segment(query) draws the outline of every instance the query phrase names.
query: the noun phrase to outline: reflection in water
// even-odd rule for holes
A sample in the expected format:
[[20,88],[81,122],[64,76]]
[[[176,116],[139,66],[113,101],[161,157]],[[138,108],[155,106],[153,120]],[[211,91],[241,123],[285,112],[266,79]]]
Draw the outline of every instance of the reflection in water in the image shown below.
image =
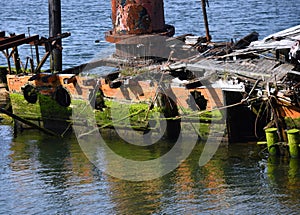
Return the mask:
[[[73,137],[63,141],[34,132],[26,132],[13,139],[12,128],[0,125],[0,214],[150,214],[300,214],[300,180],[299,159],[286,161],[262,158],[258,156],[257,145],[234,145],[220,149],[209,163],[202,167],[198,166],[199,157],[203,148],[203,144],[198,144],[189,158],[169,174],[157,180],[135,183],[124,181],[109,177],[98,170],[88,161]],[[257,31],[260,35],[260,39],[270,34],[299,24],[300,8],[297,1],[261,0],[239,1],[215,0],[210,2],[208,12],[212,37],[216,41],[227,41],[245,36],[252,31]],[[104,32],[111,28],[110,15],[110,1],[86,1],[62,1],[63,29],[72,33],[71,37],[64,40],[64,67],[68,68],[89,61],[96,52],[106,56],[111,45],[104,43]],[[26,33],[29,26],[32,34],[47,36],[47,1],[4,1],[0,8],[2,30],[13,33]],[[190,1],[188,5],[183,1],[165,0],[166,23],[176,26],[177,35],[192,33],[203,36],[204,29],[201,20],[201,6],[199,1]],[[132,148],[112,137],[112,149],[120,150],[134,158],[139,157],[132,152]],[[20,57],[24,60],[30,51],[27,45],[20,50]],[[145,151],[150,157],[160,155],[156,151]],[[0,64],[6,65],[5,57],[0,57]],[[97,39],[101,40],[100,44],[93,43]]]
[[[11,169],[17,173],[17,175],[27,179],[25,180],[19,180],[19,177],[15,177],[19,187],[23,187],[30,190],[30,185],[34,185],[35,189],[38,189],[39,195],[43,196],[42,201],[46,207],[46,210],[53,211],[64,212],[69,211],[72,206],[72,200],[68,193],[70,187],[85,184],[90,184],[93,180],[93,167],[81,151],[74,138],[66,139],[68,140],[57,139],[42,135],[36,132],[26,131],[27,132],[15,138],[11,146]],[[83,193],[78,193],[78,196],[89,195],[90,191],[86,193],[82,189]],[[30,199],[34,199],[36,197],[30,195]],[[28,207],[25,207],[21,210],[24,210]],[[27,193],[28,194],[32,193],[32,191]]]
[[289,163],[288,178],[288,188],[291,190],[295,190],[300,188],[300,181],[298,180],[299,178],[300,173],[299,164],[299,159],[290,159]]
[[286,206],[291,208],[299,207],[299,202],[300,176],[300,171],[299,166],[300,160],[292,158],[290,159],[285,159],[272,156],[267,159],[267,173],[270,185],[269,185],[274,193],[281,197],[276,199]]
[[[299,212],[300,196],[298,190],[300,186],[299,159],[285,160],[271,157],[266,158],[259,157],[259,148],[254,144],[238,144],[220,147],[213,159],[202,167],[198,167],[198,161],[204,146],[204,143],[198,143],[190,156],[176,169],[167,175],[155,180],[140,182],[130,182],[114,178],[102,173],[90,163],[82,152],[75,138],[71,137],[63,140],[47,136],[31,131],[26,132],[13,139],[9,138],[0,140],[3,152],[0,156],[1,165],[0,170],[1,188],[0,199],[0,214],[14,213],[29,214],[69,214],[91,214],[95,213],[102,214],[241,214],[265,214],[273,211],[279,214],[295,213]],[[111,136],[111,148],[133,159],[140,159],[143,150],[137,152],[116,137]],[[145,149],[144,153],[152,158],[164,152],[170,147],[164,147],[160,152],[158,148]],[[12,136],[11,129],[5,128],[6,136]],[[122,164],[118,164],[117,168],[122,168]],[[1,132],[5,133],[2,128]]]
[[115,206],[114,211],[118,214],[148,214],[161,211],[160,210],[162,202],[161,199],[163,195],[162,188],[162,180],[157,180],[145,182],[131,182],[123,181],[113,178],[109,178],[110,188],[110,197],[113,202]]

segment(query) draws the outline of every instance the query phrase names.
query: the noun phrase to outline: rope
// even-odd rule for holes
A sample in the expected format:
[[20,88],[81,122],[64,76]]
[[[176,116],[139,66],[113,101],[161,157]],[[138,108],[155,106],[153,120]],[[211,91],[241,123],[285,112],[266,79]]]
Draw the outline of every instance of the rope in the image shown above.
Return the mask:
[[[259,110],[257,114],[257,116],[255,120],[255,127],[254,130],[255,128],[254,132],[256,137],[257,138],[259,139],[259,137],[257,133],[257,130],[258,120],[260,116],[261,111],[264,103],[262,102]],[[266,109],[266,107],[263,112],[264,113]]]
[[138,111],[122,118],[118,120],[114,121],[111,122],[104,125],[100,127],[95,128],[90,131],[85,133],[78,136],[78,138],[83,138],[81,137],[86,136],[100,129],[107,128],[105,127],[113,126],[115,122],[116,123],[123,121],[124,121],[124,120],[136,115],[137,115],[142,112],[146,110],[142,109]]
[[[161,85],[160,85],[163,79],[164,74],[163,72],[160,78],[160,80],[157,86],[158,86],[155,91],[155,95],[150,104],[145,116],[145,120],[147,120],[149,115],[149,113],[152,108],[152,105],[153,107],[155,101],[157,100],[158,94],[159,89]],[[171,54],[170,55],[171,57]]]

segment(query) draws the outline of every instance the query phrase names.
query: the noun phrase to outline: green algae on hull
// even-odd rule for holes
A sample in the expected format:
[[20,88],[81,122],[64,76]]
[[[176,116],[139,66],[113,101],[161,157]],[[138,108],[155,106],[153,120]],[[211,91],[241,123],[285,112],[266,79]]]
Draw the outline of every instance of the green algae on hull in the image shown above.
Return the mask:
[[21,117],[32,119],[40,120],[43,118],[54,119],[67,120],[71,117],[72,111],[71,107],[65,107],[61,106],[53,99],[49,96],[40,94],[38,96],[38,100],[35,104],[30,103],[25,100],[23,95],[18,93],[10,93],[10,97],[11,103],[13,109],[13,113]]
[[[151,109],[149,109],[149,104],[143,102],[139,103],[127,103],[105,99],[105,105],[106,107],[101,110],[96,110],[92,108],[87,109],[88,101],[73,99],[69,107],[64,107],[58,104],[51,96],[38,94],[38,101],[34,104],[27,102],[22,94],[18,93],[10,93],[11,102],[13,109],[13,113],[28,120],[36,121],[37,122],[51,120],[55,120],[63,122],[68,122],[70,125],[74,119],[82,125],[89,125],[89,121],[95,120],[97,124],[100,128],[130,128],[136,130],[145,131],[149,129],[159,131],[162,121],[169,120],[176,120],[171,118],[165,118],[162,113],[163,109],[159,107],[155,106]],[[211,120],[214,119],[216,120],[222,118],[220,113],[218,111],[210,112],[200,112],[188,110],[181,110],[182,114],[182,120],[181,125],[190,132],[197,132],[202,138],[209,134],[211,125]],[[75,119],[72,112],[75,106],[79,110],[80,110]],[[198,123],[197,128],[198,132],[195,129],[194,123]],[[149,124],[150,119],[152,121],[151,128]],[[200,123],[200,120],[208,122],[206,123]],[[94,119],[90,119],[90,117],[94,117]]]
[[0,125],[12,125],[13,123],[13,119],[5,114],[0,114]]

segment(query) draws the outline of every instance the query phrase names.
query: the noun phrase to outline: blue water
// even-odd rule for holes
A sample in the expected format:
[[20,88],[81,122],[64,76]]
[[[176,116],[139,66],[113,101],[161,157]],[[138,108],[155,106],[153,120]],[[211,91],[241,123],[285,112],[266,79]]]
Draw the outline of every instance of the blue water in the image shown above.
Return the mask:
[[[135,183],[113,178],[100,171],[86,158],[74,137],[69,137],[63,140],[47,136],[35,131],[27,131],[15,137],[11,126],[0,125],[0,214],[296,214],[300,214],[300,163],[298,159],[293,160],[269,158],[259,152],[263,149],[254,144],[238,144],[220,148],[211,161],[203,167],[199,167],[197,163],[203,147],[202,143],[196,146],[191,156],[175,170],[163,177],[155,180]],[[209,0],[208,14],[212,38],[216,41],[227,41],[238,39],[253,31],[257,31],[261,38],[278,31],[300,24],[300,1],[258,0],[239,1],[219,0]],[[71,32],[72,36],[63,40],[64,69],[87,62],[100,53],[104,54],[113,47],[104,41],[104,32],[110,29],[110,1],[72,0],[62,0],[63,32]],[[1,0],[0,11],[0,29],[12,33],[28,33],[29,26],[31,35],[37,34],[48,37],[48,8],[47,1],[39,1]],[[176,26],[176,35],[191,33],[198,35],[205,35],[202,19],[201,4],[199,0],[191,0],[187,2],[176,0],[164,0],[166,23]],[[130,154],[135,153],[127,150],[122,141],[116,138],[111,140],[115,146]],[[29,46],[24,46],[20,51],[22,60],[31,55]],[[5,58],[0,54],[0,64],[5,66]],[[100,39],[100,43],[94,42]]]
[[[257,31],[261,38],[278,31],[300,24],[300,15],[299,0],[288,0],[284,1],[274,0],[270,1],[266,0],[231,1],[227,0],[210,0],[207,9],[211,34],[214,41],[227,41],[239,39],[253,31]],[[111,49],[112,45],[105,42],[103,33],[111,28],[110,9],[110,1],[98,0],[99,1],[83,0],[67,0],[62,2],[62,32],[71,32],[72,36],[63,40],[63,56],[64,68],[68,68],[74,66],[87,62],[97,54],[103,52],[107,49]],[[0,29],[12,33],[26,33],[28,36],[28,27],[31,35],[38,34],[45,37],[48,37],[48,1],[37,0],[35,1],[24,1],[16,0],[6,1],[2,0],[0,10]],[[187,3],[176,0],[164,0],[166,23],[176,26],[176,36],[188,33],[198,35],[205,35],[203,23],[201,4],[200,0],[191,0]],[[30,48],[26,46],[21,56],[21,60],[25,61],[26,57],[31,55]],[[4,66],[6,62],[3,55],[0,55],[0,64]],[[100,40],[100,43],[95,43],[96,40]],[[50,65],[46,64],[45,69]]]
[[[13,139],[12,135],[13,131],[9,126],[0,126],[0,131],[4,138],[0,139],[1,152],[0,157],[1,164],[0,169],[0,214],[295,214],[299,214],[300,198],[299,190],[300,186],[300,160],[296,159],[290,161],[277,158],[267,158],[264,154],[260,154],[261,149],[255,144],[239,144],[228,146],[221,146],[211,161],[202,167],[198,167],[198,160],[204,144],[198,143],[192,153],[177,169],[162,177],[154,180],[141,182],[130,182],[114,178],[103,173],[90,163],[83,153],[75,138],[71,136],[63,140],[47,136],[34,131],[27,131]],[[126,151],[124,143],[116,138],[109,141],[120,151],[124,150],[127,155],[138,157],[134,151]]]

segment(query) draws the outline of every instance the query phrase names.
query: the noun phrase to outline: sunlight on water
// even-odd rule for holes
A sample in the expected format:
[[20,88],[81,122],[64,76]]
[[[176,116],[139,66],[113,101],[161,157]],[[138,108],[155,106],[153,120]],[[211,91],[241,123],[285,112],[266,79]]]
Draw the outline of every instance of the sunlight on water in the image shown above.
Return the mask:
[[[0,214],[299,214],[300,198],[300,164],[298,159],[289,160],[269,158],[259,153],[262,149],[254,144],[238,144],[220,147],[213,159],[203,167],[197,166],[204,144],[198,143],[189,158],[176,169],[164,177],[154,180],[142,182],[130,182],[113,178],[99,171],[86,157],[74,137],[69,137],[63,140],[50,137],[34,131],[27,131],[14,138],[12,127],[0,125],[0,182]],[[260,39],[272,33],[300,24],[300,9],[298,1],[260,0],[239,1],[217,0],[209,0],[208,13],[212,38],[216,41],[227,41],[239,39],[253,31],[260,33]],[[62,2],[63,32],[71,32],[71,37],[63,40],[64,69],[90,61],[95,56],[109,54],[112,46],[104,42],[104,32],[111,28],[110,11],[110,1],[71,0]],[[30,1],[11,0],[1,2],[0,13],[0,29],[12,33],[28,33],[28,27],[31,35],[38,34],[47,38],[48,32],[48,2],[40,0]],[[183,1],[164,0],[166,23],[176,26],[176,36],[188,33],[199,35],[205,35],[202,18],[201,1],[192,0],[187,3]],[[134,151],[118,138],[111,136],[111,147],[120,150],[129,156],[137,158],[142,156]],[[20,51],[22,60],[31,55],[29,46],[24,46]],[[1,54],[0,65],[6,65],[5,57]],[[153,157],[153,151],[149,150],[147,154]]]
[[[181,164],[178,168],[162,178],[143,182],[130,182],[110,177],[96,169],[87,159],[73,136],[67,138],[63,140],[43,135],[33,131],[27,131],[15,138],[8,138],[0,141],[2,147],[0,175],[1,182],[0,209],[0,214],[6,214],[10,212],[25,214],[45,213],[50,214],[83,213],[126,214],[263,214],[274,210],[281,214],[292,213],[299,210],[300,196],[297,190],[300,186],[300,164],[298,159],[288,161],[272,158],[268,159],[260,154],[261,149],[254,144],[237,144],[230,146],[221,146],[211,161],[203,167],[198,167],[198,160],[205,144],[199,142],[188,159]],[[117,148],[128,156],[139,157],[135,151],[127,150],[126,143],[112,135],[110,143],[113,148]],[[1,132],[8,137],[12,135],[12,130],[8,127],[1,127]],[[155,153],[152,148],[147,154]],[[121,168],[122,164],[116,166]]]

